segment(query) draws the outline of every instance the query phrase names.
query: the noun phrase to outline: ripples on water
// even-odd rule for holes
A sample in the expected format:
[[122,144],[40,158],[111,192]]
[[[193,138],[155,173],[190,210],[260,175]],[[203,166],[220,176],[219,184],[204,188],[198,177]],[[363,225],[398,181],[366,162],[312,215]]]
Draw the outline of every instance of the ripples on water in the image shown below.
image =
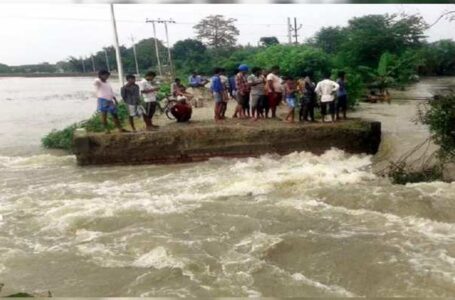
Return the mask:
[[263,157],[238,160],[214,159],[204,163],[184,165],[101,168],[77,168],[73,156],[40,155],[25,157],[0,157],[0,170],[2,175],[0,253],[0,269],[2,280],[10,287],[26,287],[30,290],[49,289],[60,296],[255,296],[353,296],[450,296],[455,290],[455,246],[454,205],[455,185],[438,182],[395,187],[371,173],[371,156],[348,155],[338,150],[332,150],[319,157],[302,151],[282,157],[268,155]]
[[[455,184],[436,182],[397,186],[375,176],[371,170],[372,156],[350,155],[334,149],[319,157],[303,151],[282,157],[270,155],[247,159],[215,159],[199,164],[122,167],[77,167],[73,156],[57,156],[39,150],[39,138],[52,127],[61,127],[92,113],[94,104],[90,97],[91,79],[62,79],[47,85],[35,78],[27,84],[37,97],[27,94],[17,97],[2,90],[1,105],[8,112],[0,115],[0,282],[5,283],[4,292],[51,290],[55,296],[288,296],[450,296],[455,294]],[[23,80],[2,80],[0,87],[23,86]],[[39,100],[32,116],[21,108]],[[87,97],[62,96],[62,101],[54,95],[82,95]]]

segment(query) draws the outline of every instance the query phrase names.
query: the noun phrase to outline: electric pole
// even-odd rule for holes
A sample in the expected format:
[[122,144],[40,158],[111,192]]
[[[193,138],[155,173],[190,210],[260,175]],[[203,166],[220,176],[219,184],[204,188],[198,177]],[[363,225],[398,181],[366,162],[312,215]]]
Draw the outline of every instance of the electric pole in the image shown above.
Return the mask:
[[91,56],[92,67],[94,74],[96,71],[94,59],[93,53]]
[[131,38],[132,43],[134,58],[135,61],[136,75],[140,76],[139,75],[139,69],[138,65],[136,49],[135,44],[134,38],[132,35]]
[[156,29],[155,24],[156,20],[152,20],[146,19],[146,23],[152,23],[153,27],[154,40],[155,46],[155,51],[158,68],[158,70],[161,77],[162,75],[161,65],[158,48],[158,44],[156,34]]
[[287,27],[288,43],[291,44],[292,44],[292,39],[291,34],[292,28],[290,19],[288,16],[287,21]]
[[117,29],[115,17],[114,8],[113,4],[110,4],[111,11],[112,23],[114,35],[114,45],[116,53],[117,65],[119,80],[122,86],[124,85],[123,69],[122,64],[119,46]]
[[292,35],[295,39],[295,44],[298,44],[298,31],[302,28],[302,24],[301,23],[298,27],[297,24],[297,20],[294,16],[294,26],[291,26],[290,24],[290,20],[288,17],[288,22],[289,28],[288,35],[290,43],[292,42],[291,39],[291,32],[294,32],[294,34]]
[[174,23],[176,22],[171,19],[169,20],[158,20],[158,23],[164,23],[165,29],[166,38],[167,42],[168,57],[170,68],[170,72],[172,79],[174,76],[174,70],[172,61],[170,45],[169,40],[168,29],[167,24],[170,23]]
[[82,65],[83,73],[85,73],[86,72],[84,59],[85,58],[81,57]]
[[110,71],[110,67],[107,51],[105,47],[104,51],[106,64],[107,70],[109,73]]

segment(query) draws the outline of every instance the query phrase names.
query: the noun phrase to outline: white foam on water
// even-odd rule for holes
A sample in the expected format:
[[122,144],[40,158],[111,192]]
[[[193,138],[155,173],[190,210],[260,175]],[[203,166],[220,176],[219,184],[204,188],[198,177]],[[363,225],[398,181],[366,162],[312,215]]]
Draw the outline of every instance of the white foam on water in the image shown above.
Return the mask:
[[133,262],[130,266],[141,268],[148,268],[152,267],[156,269],[171,268],[176,268],[183,269],[185,266],[185,262],[170,255],[167,250],[163,247],[160,246],[153,249],[149,252],[142,255]]
[[73,167],[76,162],[75,156],[71,155],[66,155],[60,156],[49,154],[37,154],[39,155],[23,156],[0,156],[0,169],[12,168],[15,169],[33,169],[51,167],[61,166],[65,166]]
[[301,282],[307,285],[312,286],[338,296],[349,297],[356,297],[356,295],[355,294],[350,292],[342,287],[335,285],[327,285],[314,280],[308,278],[302,274],[300,273],[295,273],[290,276],[296,281]]
[[257,255],[257,254],[261,255],[268,249],[272,248],[283,240],[282,238],[276,235],[271,235],[260,232],[253,232],[252,234],[238,243],[234,245],[234,249],[239,252],[244,253],[249,253],[252,255]]
[[100,243],[95,243],[83,243],[76,246],[75,249],[77,249],[77,254],[86,258],[93,263],[99,266],[107,268],[118,268],[127,267],[130,265],[129,258],[126,254],[123,254],[117,250],[104,244]]
[[[376,234],[381,230],[393,228],[412,238],[413,245],[426,242],[436,245],[447,245],[455,240],[455,224],[437,222],[413,216],[401,217],[393,214],[365,209],[350,209],[325,203],[323,198],[295,197],[313,189],[322,196],[326,187],[332,191],[339,186],[361,187],[372,194],[384,194],[387,189],[380,189],[375,185],[378,178],[371,172],[371,155],[348,155],[342,151],[333,149],[319,156],[304,152],[294,153],[285,156],[265,155],[258,158],[234,159],[216,159],[204,163],[171,167],[168,172],[140,167],[93,169],[93,175],[85,169],[69,179],[61,177],[52,185],[31,182],[24,190],[4,189],[12,195],[0,195],[0,226],[10,221],[5,216],[22,212],[40,227],[35,231],[37,236],[43,236],[58,243],[58,247],[49,247],[48,243],[37,244],[33,252],[67,251],[85,258],[87,262],[110,268],[125,267],[162,269],[167,268],[179,268],[185,276],[196,282],[205,283],[204,276],[220,278],[214,285],[223,286],[242,291],[246,295],[253,297],[261,296],[255,287],[254,272],[274,267],[263,259],[262,255],[282,241],[282,236],[257,231],[249,232],[218,257],[214,257],[221,268],[220,272],[211,270],[192,273],[190,266],[194,258],[172,256],[170,248],[160,246],[147,251],[127,248],[135,234],[124,228],[110,234],[85,227],[85,223],[95,227],[99,218],[110,218],[109,223],[117,218],[137,216],[143,218],[173,214],[184,214],[200,208],[207,203],[225,201],[246,201],[253,206],[265,203],[275,209],[289,207],[321,217],[321,223],[327,218],[337,219],[341,217],[355,221],[340,225],[339,238],[348,238],[354,235]],[[453,268],[453,258],[447,253],[430,253],[427,249],[419,256],[414,254],[409,246],[402,249],[417,272],[423,272],[423,267],[433,264],[432,275],[447,279],[454,274],[441,263]],[[59,168],[73,165],[74,158],[57,158],[57,162],[45,155],[29,159],[0,157],[0,167],[23,171],[47,168],[57,178]],[[199,240],[185,242],[163,228],[162,236],[181,247],[198,248],[209,242],[230,242],[237,229]],[[354,295],[342,287],[318,282],[299,273],[288,274],[283,269],[281,275],[286,280],[306,284],[338,296]],[[407,185],[402,189],[417,190],[422,195],[433,197],[442,197],[446,191],[454,189],[452,184],[435,183]],[[237,216],[249,218],[248,214],[215,211],[214,219],[217,213],[231,219]],[[172,290],[150,291],[147,295],[175,295]],[[401,190],[395,188],[391,197],[402,199]],[[25,238],[28,248],[35,242],[35,238]],[[376,223],[384,225],[380,229],[367,227]],[[99,173],[104,180],[88,177]]]

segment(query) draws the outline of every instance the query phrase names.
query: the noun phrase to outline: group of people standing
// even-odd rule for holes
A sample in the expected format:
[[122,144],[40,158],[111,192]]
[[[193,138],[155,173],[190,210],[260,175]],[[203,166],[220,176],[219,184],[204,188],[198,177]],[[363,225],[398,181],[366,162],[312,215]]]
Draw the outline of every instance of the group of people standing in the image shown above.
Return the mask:
[[[134,75],[126,75],[127,82],[121,89],[121,97],[127,106],[130,126],[135,131],[134,117],[138,116],[142,116],[147,130],[151,130],[159,127],[151,121],[156,111],[157,99],[157,92],[160,88],[153,83],[156,73],[152,71],[146,73],[144,79],[137,83]],[[120,132],[127,132],[127,130],[123,129],[120,122],[117,109],[118,103],[111,85],[108,81],[111,73],[106,70],[100,70],[94,82],[97,98],[97,109],[101,116],[101,121],[107,132],[109,132],[107,124],[107,118],[108,112],[112,117],[115,125]],[[141,95],[144,100],[145,106],[141,105]]]
[[281,78],[279,66],[273,66],[269,72],[257,67],[252,68],[250,75],[248,65],[243,64],[238,67],[237,74],[231,78],[226,77],[224,69],[215,67],[211,81],[210,88],[215,104],[214,117],[216,121],[225,119],[226,106],[230,98],[234,98],[237,102],[233,118],[252,118],[256,120],[263,118],[269,118],[269,112],[271,118],[277,118],[276,112],[279,104],[284,101],[289,109],[284,122],[295,122],[295,110],[299,105],[299,120],[315,122],[314,110],[319,106],[321,110],[322,119],[324,123],[328,112],[331,116],[332,122],[340,118],[340,111],[346,120],[347,100],[345,72],[339,72],[337,81],[332,81],[329,74],[325,74],[324,79],[316,84],[311,79],[310,74],[304,74],[298,79],[290,77]]
[[[337,81],[332,81],[329,74],[325,75],[323,80],[315,84],[308,73],[297,79],[289,77],[283,79],[279,76],[280,68],[274,65],[268,73],[259,67],[252,68],[251,74],[247,65],[243,64],[238,67],[238,71],[233,77],[229,78],[225,75],[225,70],[221,68],[215,68],[213,77],[209,81],[194,73],[189,77],[189,85],[194,88],[200,88],[209,84],[211,93],[215,102],[214,117],[217,122],[226,118],[227,102],[232,98],[236,100],[236,105],[233,117],[242,119],[249,118],[256,120],[263,118],[277,118],[277,107],[284,101],[288,108],[288,112],[284,121],[289,122],[295,122],[295,110],[299,106],[299,120],[315,122],[315,108],[319,106],[323,122],[325,122],[327,113],[331,115],[332,122],[340,118],[340,111],[346,120],[347,100],[345,72],[339,72]],[[153,82],[157,74],[152,71],[148,71],[140,82],[136,83],[135,75],[126,75],[127,82],[121,89],[121,96],[127,106],[130,126],[135,131],[134,117],[142,117],[147,130],[152,130],[158,127],[152,121],[157,105],[157,93],[160,88]],[[122,132],[126,131],[122,127],[117,114],[117,100],[111,86],[107,81],[110,75],[108,71],[100,70],[94,83],[98,100],[98,110],[101,114],[101,120],[107,131],[107,114],[110,113],[117,128]],[[186,88],[177,77],[171,87],[171,93],[177,100],[177,104],[170,109],[179,123],[187,121],[191,118],[192,109],[189,103],[194,95],[186,92]],[[140,104],[143,97],[145,105]]]

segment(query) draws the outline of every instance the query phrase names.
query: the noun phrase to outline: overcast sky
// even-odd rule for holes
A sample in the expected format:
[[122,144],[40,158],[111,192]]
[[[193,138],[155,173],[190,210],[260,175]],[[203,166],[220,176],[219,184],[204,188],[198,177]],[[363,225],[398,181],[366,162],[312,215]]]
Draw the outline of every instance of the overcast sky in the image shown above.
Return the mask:
[[[419,5],[391,4],[386,5],[370,4],[342,4],[328,5],[320,4],[250,5],[190,4],[186,5],[142,4],[117,4],[115,8],[120,44],[131,46],[131,35],[137,40],[153,36],[152,25],[145,23],[146,18],[155,19],[159,18],[166,19],[172,18],[178,23],[169,25],[169,32],[171,45],[178,40],[194,37],[195,33],[192,27],[201,19],[210,14],[220,14],[237,19],[236,25],[240,31],[238,42],[242,44],[256,44],[261,36],[277,36],[281,42],[287,42],[286,17],[297,17],[298,23],[303,25],[300,35],[300,40],[309,38],[320,28],[326,26],[345,26],[351,17],[371,14],[394,13],[420,13],[428,23],[434,22],[441,13],[448,9],[453,9],[454,5],[435,5],[431,4]],[[39,63],[45,61],[53,63],[71,56],[87,56],[104,46],[113,45],[113,35],[109,5],[100,4],[0,4],[0,63],[11,65]],[[441,39],[455,39],[455,23],[443,20],[426,33],[430,41]],[[158,39],[165,39],[164,29],[163,25],[157,25]]]

